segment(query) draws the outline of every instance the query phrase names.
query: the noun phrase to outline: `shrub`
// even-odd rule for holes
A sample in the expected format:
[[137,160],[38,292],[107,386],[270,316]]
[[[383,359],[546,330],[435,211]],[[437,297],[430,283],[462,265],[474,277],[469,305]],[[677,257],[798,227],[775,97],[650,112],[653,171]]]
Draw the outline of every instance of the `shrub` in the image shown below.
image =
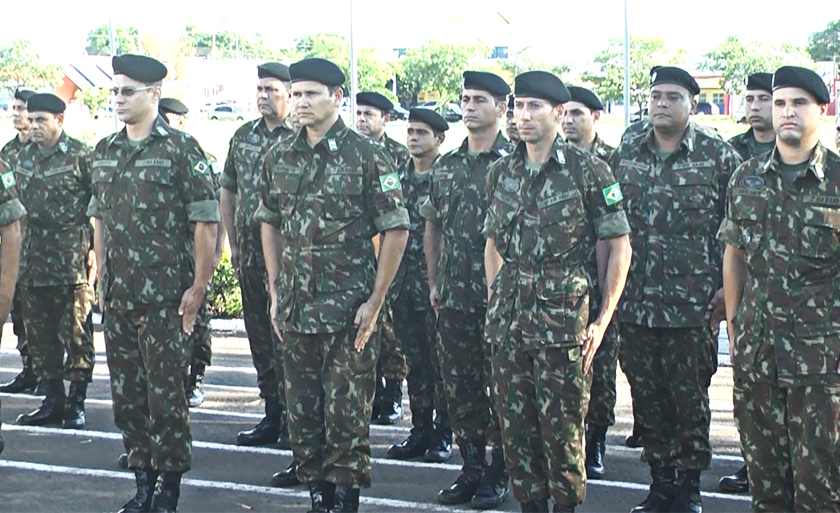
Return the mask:
[[241,293],[236,275],[232,266],[229,251],[224,251],[207,292],[208,307],[213,318],[241,318],[243,313]]

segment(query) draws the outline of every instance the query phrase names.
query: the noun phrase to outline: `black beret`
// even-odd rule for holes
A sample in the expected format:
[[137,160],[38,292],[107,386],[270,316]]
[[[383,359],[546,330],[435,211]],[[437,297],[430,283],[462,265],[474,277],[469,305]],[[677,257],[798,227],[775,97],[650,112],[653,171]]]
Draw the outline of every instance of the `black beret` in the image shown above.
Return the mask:
[[338,66],[332,62],[321,58],[308,58],[294,63],[289,66],[289,71],[291,82],[304,81],[313,81],[321,83],[327,86],[340,86],[344,84],[346,77]]
[[772,92],[772,88],[773,74],[764,72],[760,72],[749,75],[746,81],[746,90],[761,90],[769,92]]
[[507,108],[507,110],[514,110],[515,106],[515,97],[514,95],[510,95],[508,99]]
[[281,63],[275,62],[267,62],[257,66],[258,78],[262,79],[265,78],[275,78],[282,81],[289,82],[291,79],[289,71],[289,67]]
[[568,90],[560,78],[551,73],[543,71],[530,71],[516,76],[515,80],[514,93],[516,97],[528,97],[544,99],[555,104],[562,104],[570,101],[571,96]]
[[663,66],[660,65],[655,65],[650,68],[649,75],[652,77],[655,72]]
[[112,57],[112,65],[115,76],[121,74],[133,79],[147,84],[161,81],[167,74],[167,68],[159,61],[151,57],[129,54],[118,56]]
[[356,94],[356,103],[359,105],[363,105],[375,107],[388,113],[394,108],[393,103],[386,97],[380,93],[372,92],[361,92]]
[[571,97],[570,101],[578,102],[584,105],[592,111],[600,111],[604,110],[604,106],[596,94],[590,90],[579,86],[567,86]]
[[442,116],[433,110],[424,108],[412,108],[409,112],[409,122],[415,121],[424,123],[430,126],[434,130],[440,132],[444,132],[449,129],[449,125]]
[[188,113],[189,109],[180,101],[174,98],[162,98],[159,103],[159,110],[164,113],[171,113],[180,115],[184,115]]
[[700,88],[695,79],[686,71],[681,68],[668,66],[662,66],[651,73],[651,87],[660,84],[673,84],[681,86],[685,88],[694,96],[700,94]]
[[773,91],[782,88],[793,87],[802,89],[810,93],[819,105],[830,103],[830,96],[826,85],[818,74],[811,70],[804,68],[792,66],[785,66],[778,69],[773,76]]
[[19,100],[26,102],[32,96],[36,94],[34,91],[23,89],[17,89],[14,94],[14,99]]
[[55,95],[50,93],[43,93],[31,95],[27,101],[27,108],[28,112],[47,112],[55,114],[60,114],[65,112],[66,108],[65,102]]
[[492,73],[475,71],[465,71],[463,74],[464,82],[463,87],[466,89],[474,89],[487,91],[493,95],[508,95],[511,91],[510,86],[506,83],[504,79]]

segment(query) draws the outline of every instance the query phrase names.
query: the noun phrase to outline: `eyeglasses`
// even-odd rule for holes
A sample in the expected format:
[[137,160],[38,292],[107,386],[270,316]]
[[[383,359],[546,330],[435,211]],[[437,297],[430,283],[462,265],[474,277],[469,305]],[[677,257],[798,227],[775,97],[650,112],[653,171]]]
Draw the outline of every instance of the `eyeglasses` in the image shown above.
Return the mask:
[[113,96],[117,96],[121,94],[124,97],[132,97],[136,93],[140,91],[150,90],[154,88],[154,86],[143,87],[141,88],[130,87],[122,87],[124,88],[115,87],[111,89],[111,93]]

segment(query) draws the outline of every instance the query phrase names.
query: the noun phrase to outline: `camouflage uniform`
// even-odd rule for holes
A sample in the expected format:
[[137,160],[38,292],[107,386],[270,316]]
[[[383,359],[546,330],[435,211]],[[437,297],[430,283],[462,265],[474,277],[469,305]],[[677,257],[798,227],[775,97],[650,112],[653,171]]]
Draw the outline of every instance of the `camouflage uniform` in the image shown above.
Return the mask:
[[711,416],[708,393],[711,378],[717,367],[717,342],[708,327],[710,314],[706,307],[722,283],[722,252],[714,237],[723,215],[727,180],[741,160],[738,155],[726,142],[699,132],[692,123],[687,129],[676,151],[663,160],[656,151],[653,129],[622,142],[612,158],[611,165],[621,186],[631,230],[631,243],[634,253],[619,310],[622,367],[630,383],[637,430],[644,448],[643,459],[653,466],[675,467],[681,470],[701,470],[707,468],[711,459],[709,433]]
[[818,144],[806,168],[789,188],[783,186],[776,152],[752,159],[739,168],[729,183],[727,213],[719,232],[720,241],[744,251],[746,272],[743,296],[732,321],[736,336],[733,359],[735,415],[747,461],[753,511],[840,511],[840,375],[836,372],[840,346],[840,290],[838,274],[840,258],[840,156]]
[[102,220],[105,230],[105,273],[101,290],[105,299],[104,329],[116,425],[122,432],[130,469],[185,472],[191,465],[191,440],[188,405],[184,392],[184,379],[188,371],[190,348],[182,329],[182,318],[177,311],[183,294],[194,282],[194,231],[196,222],[219,223],[219,209],[204,153],[195,139],[168,126],[161,118],[157,118],[148,139],[139,143],[130,141],[124,129],[100,141],[91,156],[94,193],[87,214]]
[[236,132],[230,142],[228,154],[220,181],[220,185],[236,195],[235,221],[240,263],[239,281],[242,294],[244,320],[248,337],[252,360],[257,371],[257,378],[261,398],[276,398],[281,405],[286,405],[282,358],[277,352],[281,346],[272,328],[269,313],[269,296],[266,286],[267,276],[262,248],[260,223],[253,219],[259,205],[259,182],[261,171],[262,159],[272,145],[283,139],[293,137],[293,132],[289,126],[283,125],[270,132],[263,118],[244,123]]
[[[628,126],[622,134],[621,143],[627,142],[639,135],[647,133],[651,128],[650,120],[646,118],[644,119],[633,123]],[[698,123],[691,119],[688,124],[697,132],[713,139],[723,140],[716,128],[708,126]]]
[[283,333],[283,351],[289,419],[289,432],[299,479],[303,482],[326,481],[354,488],[370,487],[370,460],[369,427],[375,383],[375,367],[379,351],[378,339],[373,336],[360,354],[353,347],[356,331],[353,324],[356,311],[372,294],[376,271],[376,260],[371,239],[377,233],[393,229],[408,229],[409,221],[392,161],[378,146],[347,128],[340,117],[314,149],[306,143],[306,129],[285,144],[274,145],[266,156],[260,182],[260,205],[254,218],[277,228],[283,241],[277,278],[278,308],[274,314]]
[[735,136],[727,141],[739,154],[744,161],[748,160],[752,158],[766,153],[774,148],[775,142],[767,144],[759,143],[754,136],[754,131],[751,127],[747,132]]
[[86,211],[91,198],[91,175],[87,160],[90,149],[83,143],[62,133],[54,147],[43,150],[32,142],[18,153],[15,173],[20,200],[27,208],[20,262],[19,281],[26,332],[32,335],[28,345],[35,374],[42,380],[66,380],[90,383],[95,359],[91,325],[88,321],[93,295],[87,284],[87,260],[90,247],[91,227]]
[[455,439],[461,445],[468,443],[484,447],[487,443],[501,448],[501,435],[498,418],[487,392],[491,384],[489,352],[484,339],[484,326],[487,300],[486,283],[483,262],[485,239],[482,231],[487,205],[485,188],[489,166],[499,158],[507,156],[513,148],[500,132],[491,150],[473,156],[469,154],[467,139],[456,149],[442,156],[436,163],[432,171],[429,197],[420,210],[420,214],[427,220],[440,225],[442,233],[442,246],[436,279],[438,309],[437,334],[438,352],[447,405]]
[[[13,325],[13,332],[17,339],[17,349],[23,358],[29,358],[29,354],[26,343],[26,335],[23,320],[20,288],[18,284],[15,291],[11,313],[11,317]],[[22,141],[16,136],[0,149],[0,157],[14,169],[15,165],[15,160],[18,153],[27,143]],[[2,335],[2,326],[0,326],[0,335]]]

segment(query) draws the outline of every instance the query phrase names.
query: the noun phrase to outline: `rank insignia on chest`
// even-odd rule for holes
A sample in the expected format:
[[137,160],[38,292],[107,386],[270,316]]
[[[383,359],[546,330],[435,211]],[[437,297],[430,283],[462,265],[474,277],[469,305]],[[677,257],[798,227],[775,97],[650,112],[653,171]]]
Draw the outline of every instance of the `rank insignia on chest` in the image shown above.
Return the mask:
[[562,165],[565,164],[565,156],[564,154],[560,149],[556,150],[556,155],[558,163]]
[[607,187],[602,190],[607,206],[613,205],[621,201],[623,198],[619,183],[615,183],[608,187]]
[[61,150],[59,151],[66,152],[67,150],[67,144],[64,142],[60,142],[62,143],[59,143],[58,148]]
[[8,189],[15,186],[16,184],[15,176],[13,171],[9,171],[0,175],[0,179],[2,182],[4,189]]
[[20,166],[25,169],[31,170],[32,169],[34,165],[32,161],[30,160],[26,160],[22,162],[21,162]]
[[764,179],[758,176],[745,176],[741,181],[741,185],[746,188],[751,189],[760,189],[764,187],[765,183]]
[[199,160],[194,163],[193,168],[193,175],[205,175],[209,172],[210,168],[207,162],[203,160]]
[[520,186],[518,181],[512,178],[507,178],[502,181],[502,186],[505,191],[509,193],[514,193],[519,190]]
[[250,133],[247,137],[248,142],[253,144],[257,144],[260,140],[260,136],[258,134],[254,133]]
[[505,157],[509,155],[508,151],[503,148],[499,148],[498,153],[503,157]]
[[331,151],[336,151],[337,149],[337,144],[335,140],[336,139],[331,138],[327,141],[330,152]]
[[390,174],[383,175],[379,177],[382,192],[388,192],[401,189],[401,186],[399,176],[395,173],[388,173]]

